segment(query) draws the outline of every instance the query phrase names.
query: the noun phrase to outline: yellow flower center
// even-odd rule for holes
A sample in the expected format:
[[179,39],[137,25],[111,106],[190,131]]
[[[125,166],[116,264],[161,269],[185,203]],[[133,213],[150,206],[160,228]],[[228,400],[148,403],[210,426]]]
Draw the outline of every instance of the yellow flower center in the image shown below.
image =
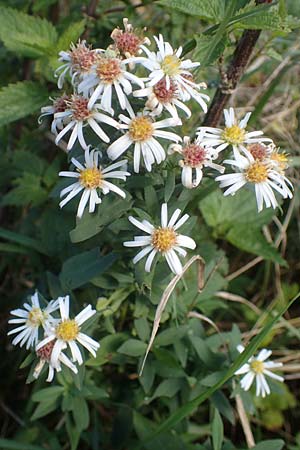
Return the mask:
[[27,323],[31,326],[33,327],[37,327],[41,325],[44,321],[44,315],[41,309],[37,307],[33,307],[35,308],[32,308],[28,315]]
[[95,168],[89,168],[85,169],[80,172],[79,180],[82,185],[87,189],[95,189],[102,186],[102,174],[100,170],[94,167]]
[[257,374],[262,374],[264,371],[264,363],[262,361],[254,360],[254,361],[250,363],[251,370]]
[[248,167],[245,172],[245,176],[247,180],[248,181],[252,183],[260,183],[266,181],[268,178],[268,169],[267,165],[262,162],[258,161],[256,161]]
[[172,229],[174,228],[164,228],[158,227],[160,228],[155,229],[152,235],[152,243],[153,247],[157,249],[160,252],[165,252],[171,249],[176,243],[176,232]]
[[153,136],[154,129],[153,125],[149,117],[142,116],[141,117],[137,117],[132,120],[129,126],[129,132],[130,138],[134,141],[145,141],[151,138],[152,134]]
[[275,151],[271,153],[270,158],[273,161],[278,164],[279,169],[284,171],[288,166],[288,157],[286,153],[280,153],[277,151]]
[[180,71],[180,67],[181,63],[180,59],[175,55],[167,55],[163,60],[161,64],[161,68],[166,75],[173,76],[177,75]]
[[70,341],[76,339],[80,330],[79,326],[78,325],[74,319],[68,319],[63,321],[58,325],[57,326],[55,332],[57,338],[62,340],[65,341]]
[[238,126],[239,125],[233,125],[233,126],[225,128],[223,134],[222,133],[222,138],[227,142],[231,144],[240,144],[244,142],[245,138],[246,131]]

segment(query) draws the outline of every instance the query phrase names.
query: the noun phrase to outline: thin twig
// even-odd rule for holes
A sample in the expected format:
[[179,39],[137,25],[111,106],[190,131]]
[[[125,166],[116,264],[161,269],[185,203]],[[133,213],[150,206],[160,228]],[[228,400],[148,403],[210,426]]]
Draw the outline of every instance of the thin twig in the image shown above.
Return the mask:
[[241,397],[237,394],[235,397],[236,403],[237,412],[241,423],[246,440],[248,448],[253,448],[255,445],[255,441],[252,432],[249,420],[248,419]]
[[235,302],[241,303],[247,306],[252,309],[255,313],[259,315],[261,314],[261,310],[254,304],[248,300],[238,295],[223,291],[219,291],[215,293],[216,297]]
[[23,427],[25,426],[25,422],[16,414],[6,405],[1,401],[0,405],[2,409],[16,421],[19,425]]

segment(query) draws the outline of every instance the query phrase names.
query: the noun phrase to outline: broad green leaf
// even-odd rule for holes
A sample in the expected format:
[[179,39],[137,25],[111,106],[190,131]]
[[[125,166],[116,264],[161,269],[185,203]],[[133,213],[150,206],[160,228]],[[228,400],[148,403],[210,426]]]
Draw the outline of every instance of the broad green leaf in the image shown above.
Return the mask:
[[89,424],[89,411],[87,402],[81,397],[74,397],[73,400],[73,405],[72,412],[76,426],[78,430],[83,430],[87,428]]
[[123,343],[118,349],[118,352],[124,354],[128,356],[132,356],[134,357],[141,356],[145,353],[147,346],[147,344],[139,340],[135,339],[129,339]]
[[150,327],[148,322],[146,318],[144,317],[139,318],[134,320],[134,325],[137,332],[138,336],[142,341],[146,341],[149,339],[150,335]]
[[74,243],[78,243],[86,240],[94,236],[100,232],[103,228],[105,226],[112,223],[118,219],[130,209],[132,203],[127,199],[121,199],[117,198],[112,201],[111,197],[109,198],[104,198],[96,213],[92,214],[86,213],[81,219],[77,221],[76,228],[71,231],[70,234],[71,241]]
[[57,33],[55,27],[48,21],[39,17],[35,17],[25,14],[14,9],[1,6],[0,9],[0,38],[8,49],[22,55],[34,58],[38,58],[47,54],[51,54],[57,40]]
[[24,172],[23,176],[20,177],[14,180],[13,184],[16,186],[3,196],[1,203],[3,205],[10,205],[19,206],[26,205],[37,206],[43,203],[47,200],[48,196],[48,192],[43,186],[41,177],[32,173]]
[[101,256],[99,248],[94,248],[92,250],[75,255],[64,262],[60,276],[60,280],[62,284],[68,291],[79,287],[88,282],[93,278],[107,270],[117,258],[114,254],[109,254],[105,256]]
[[273,440],[266,440],[262,441],[258,444],[253,447],[253,450],[280,450],[284,447],[285,443],[283,440],[279,439],[275,439]]
[[[241,13],[241,17],[237,17],[234,21],[234,27],[238,28],[247,29],[268,30],[276,32],[282,32],[287,33],[300,26],[300,21],[296,17],[290,16],[282,17],[284,16],[280,15],[279,5],[272,5],[261,14],[255,14],[255,6],[254,8],[250,6],[246,6],[243,10],[239,11]],[[246,16],[243,14],[254,11],[253,13]]]
[[214,418],[212,424],[212,434],[213,450],[221,450],[224,436],[224,429],[222,420],[220,415],[217,409],[215,409]]
[[47,101],[49,95],[47,90],[45,89],[37,83],[29,81],[23,81],[14,84],[10,84],[0,90],[0,127],[14,121],[32,114],[39,110]]
[[182,385],[182,380],[179,378],[171,378],[165,380],[161,382],[155,391],[149,402],[155,399],[156,398],[163,397],[173,398],[175,395],[180,389]]
[[187,326],[180,326],[178,327],[171,327],[161,332],[156,336],[155,341],[155,346],[167,346],[173,344],[177,340],[181,339],[187,332],[188,328]]
[[100,340],[100,348],[97,352],[95,359],[94,357],[87,361],[86,366],[97,366],[102,365],[109,361],[124,341],[127,341],[128,337],[126,333],[115,333],[117,334],[108,335],[104,337],[104,338]]
[[207,224],[212,227],[214,236],[224,238],[237,247],[245,251],[255,254],[284,265],[285,262],[276,249],[269,243],[265,239],[261,231],[262,226],[270,223],[274,214],[274,209],[264,209],[261,213],[257,213],[257,208],[255,198],[255,193],[248,190],[241,190],[234,196],[224,197],[222,191],[218,190],[213,192],[200,202],[200,209]]
[[235,417],[234,410],[230,403],[228,399],[223,393],[221,390],[217,391],[212,395],[211,400],[213,404],[223,416],[229,420],[232,425],[235,425]]
[[208,56],[208,51],[211,45],[212,37],[207,35],[202,34],[195,36],[196,45],[196,49],[194,51],[193,55],[193,59],[201,62],[201,67],[209,65],[213,63],[221,56],[225,49],[228,41],[226,36],[221,40],[218,43],[214,48],[212,52]]
[[157,428],[147,440],[148,443],[155,439],[162,433],[173,428],[176,424],[189,415],[201,404],[210,397],[217,390],[233,376],[237,369],[243,365],[255,352],[278,321],[282,316],[300,296],[300,292],[296,297],[293,298],[289,304],[282,308],[279,313],[264,326],[258,335],[254,338],[252,340],[245,349],[233,363],[226,372],[225,375],[210,388],[195,398],[178,409],[172,414],[160,425]]
[[160,0],[160,4],[163,6],[174,9],[187,14],[200,17],[204,19],[212,20],[221,21],[224,14],[225,8],[225,4],[224,0],[191,0],[188,2],[184,0]]
[[285,260],[281,256],[275,247],[268,243],[260,231],[260,230],[251,228],[245,224],[239,227],[235,226],[226,234],[226,238],[230,243],[239,248],[250,253],[253,253],[261,256],[268,260],[279,263],[279,264],[286,265]]
[[51,400],[44,401],[38,405],[31,417],[31,421],[33,421],[45,416],[51,412],[57,409],[58,405],[58,402],[56,396],[55,398]]
[[32,400],[38,402],[42,402],[56,399],[58,397],[64,392],[64,387],[62,386],[53,386],[39,390],[32,395]]

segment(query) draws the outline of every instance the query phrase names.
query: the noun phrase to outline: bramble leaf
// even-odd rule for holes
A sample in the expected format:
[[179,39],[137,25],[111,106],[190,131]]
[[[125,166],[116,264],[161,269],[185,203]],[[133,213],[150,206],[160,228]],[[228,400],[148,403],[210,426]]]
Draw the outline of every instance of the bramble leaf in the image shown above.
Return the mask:
[[49,94],[47,90],[37,83],[29,81],[22,81],[14,84],[10,84],[0,90],[0,127],[4,125],[31,114],[40,109],[47,101]]
[[1,6],[0,9],[0,37],[7,49],[28,57],[34,58],[38,58],[47,54],[51,54],[56,43],[57,39],[57,33],[55,27],[48,21],[39,17],[34,17],[14,9]]

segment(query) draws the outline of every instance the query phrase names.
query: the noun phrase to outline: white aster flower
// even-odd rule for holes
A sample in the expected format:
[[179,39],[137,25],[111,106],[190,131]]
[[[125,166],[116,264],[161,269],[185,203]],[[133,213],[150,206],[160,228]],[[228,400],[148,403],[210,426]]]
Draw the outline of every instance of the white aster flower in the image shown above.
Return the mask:
[[86,45],[86,40],[80,41],[75,45],[72,43],[69,51],[63,51],[59,52],[59,61],[64,62],[55,72],[55,76],[58,77],[58,88],[61,89],[63,85],[66,74],[69,73],[71,77],[72,84],[75,84],[76,81],[83,78],[90,73],[95,63],[97,55],[97,50],[93,50]]
[[[58,363],[55,367],[51,363],[51,357],[52,351],[56,340],[52,340],[46,344],[36,351],[37,356],[39,357],[39,361],[35,368],[32,376],[36,379],[38,378],[45,364],[48,364],[48,376],[46,380],[47,382],[51,382],[54,377],[55,371],[59,372],[62,370],[61,365],[62,364],[68,367],[76,374],[78,373],[78,369],[65,354],[61,351],[58,358]],[[67,345],[65,344],[64,348],[67,348]],[[44,337],[48,337],[47,335]]]
[[72,157],[71,161],[76,168],[76,172],[72,171],[63,171],[59,173],[59,176],[75,178],[77,181],[62,190],[60,194],[60,197],[67,195],[60,203],[61,208],[83,190],[77,211],[77,215],[80,219],[88,202],[89,202],[89,212],[94,213],[97,204],[101,203],[100,192],[104,195],[108,194],[110,191],[114,192],[123,198],[127,197],[126,196],[125,192],[106,179],[110,178],[119,179],[126,181],[126,176],[130,176],[129,172],[122,170],[115,170],[127,164],[127,160],[123,160],[103,168],[99,164],[100,152],[95,150],[89,151],[88,148],[85,152],[85,164],[83,165],[76,159]]
[[272,142],[272,140],[262,136],[264,131],[259,131],[247,132],[246,129],[247,124],[251,115],[251,112],[247,113],[242,120],[238,121],[235,116],[235,112],[233,108],[224,109],[225,124],[225,128],[223,129],[211,127],[199,127],[198,129],[203,137],[202,143],[215,147],[219,152],[231,145],[235,154],[238,152],[243,152],[244,145],[265,142]]
[[184,111],[187,117],[191,117],[191,113],[190,109],[181,102],[179,98],[178,90],[175,83],[171,79],[169,89],[167,89],[166,84],[166,79],[164,78],[154,86],[147,85],[147,87],[133,92],[133,96],[140,98],[141,97],[148,97],[148,100],[146,101],[145,108],[151,110],[150,115],[157,116],[161,114],[165,108],[174,118],[178,117],[177,107]]
[[252,155],[247,151],[248,158],[237,153],[235,160],[226,160],[222,162],[225,164],[229,164],[237,170],[233,173],[227,174],[216,177],[216,181],[220,181],[220,188],[227,188],[224,192],[224,196],[233,195],[241,188],[245,185],[251,186],[255,190],[258,212],[262,210],[263,206],[276,208],[278,204],[273,190],[278,192],[283,198],[292,197],[293,195],[288,185],[292,186],[287,178],[272,167],[267,160],[262,160],[254,159]]
[[108,147],[107,152],[108,156],[113,160],[117,159],[122,154],[132,145],[134,145],[134,172],[139,173],[141,155],[142,155],[146,169],[150,172],[153,164],[156,161],[158,165],[167,157],[164,149],[160,143],[155,137],[170,140],[176,142],[181,141],[181,137],[172,132],[161,130],[163,128],[179,125],[181,124],[180,118],[170,118],[155,122],[153,118],[149,115],[136,115],[132,112],[130,118],[120,114],[120,120],[124,123],[119,125],[120,128],[128,131],[125,134],[119,138]]
[[[260,396],[264,397],[270,393],[270,388],[268,384],[265,376],[267,376],[283,383],[284,378],[278,375],[273,373],[272,370],[281,367],[283,363],[275,363],[271,361],[265,361],[272,355],[272,350],[262,349],[259,353],[257,357],[251,357],[248,362],[235,372],[235,375],[244,375],[240,382],[240,384],[243,390],[248,391],[252,385],[255,379],[256,383],[256,396]],[[244,347],[240,344],[237,348],[240,353],[244,352]]]
[[110,139],[100,126],[99,123],[105,123],[118,129],[119,127],[118,123],[112,118],[99,111],[100,105],[95,103],[92,108],[89,105],[89,99],[83,96],[77,95],[72,95],[71,100],[68,104],[68,109],[62,112],[58,112],[54,114],[54,121],[58,121],[59,125],[62,121],[65,126],[56,137],[55,141],[56,145],[68,132],[72,130],[67,146],[67,150],[71,150],[78,138],[81,147],[85,150],[88,148],[83,135],[83,130],[86,125],[90,126],[100,139],[106,143],[110,142]]
[[[69,103],[71,99],[71,97],[65,94],[62,95],[62,96],[55,99],[50,97],[50,99],[53,103],[52,105],[46,106],[41,108],[41,114],[38,119],[38,123],[41,124],[42,122],[42,118],[49,115],[53,115],[57,113],[65,112],[69,107]],[[51,132],[56,135],[58,134],[58,128],[60,131],[63,127],[63,118],[59,119],[54,119],[54,116],[52,121],[51,128]]]
[[37,292],[31,296],[31,304],[26,303],[23,305],[24,309],[11,310],[11,314],[17,317],[16,319],[11,319],[7,322],[10,324],[19,324],[20,326],[8,332],[8,335],[17,334],[17,335],[13,340],[11,344],[23,346],[26,342],[26,350],[35,345],[38,342],[40,326],[45,329],[51,324],[55,323],[55,319],[50,314],[59,308],[58,301],[50,301],[46,307],[47,308],[41,309],[39,301],[38,294]]
[[94,71],[89,74],[78,86],[78,91],[86,94],[92,92],[88,105],[91,108],[99,98],[101,108],[111,114],[115,114],[112,105],[112,94],[114,89],[116,93],[121,109],[131,111],[131,107],[129,102],[127,96],[132,93],[132,82],[143,88],[144,84],[140,78],[126,70],[126,61],[119,58],[115,52],[107,50],[108,51],[101,50],[102,53],[97,55],[97,59],[95,64]]
[[193,76],[189,70],[199,66],[200,62],[193,62],[189,59],[185,60],[181,59],[182,47],[179,47],[178,50],[173,50],[172,46],[167,42],[164,42],[163,36],[160,34],[158,38],[154,36],[158,49],[156,53],[151,51],[146,47],[142,45],[141,47],[148,57],[139,57],[131,58],[132,61],[140,63],[150,71],[149,78],[150,79],[149,86],[154,86],[165,77],[166,83],[166,88],[170,90],[171,80],[175,83],[180,95],[180,100],[187,101],[192,97],[199,103],[205,113],[207,109],[206,101],[210,100],[208,96],[198,92],[200,88],[206,87],[205,83],[196,84],[193,80]]
[[117,28],[112,31],[111,37],[114,41],[114,45],[118,52],[126,58],[129,58],[137,55],[142,52],[141,45],[150,45],[150,40],[146,37],[143,36],[143,30],[134,29],[132,25],[129,23],[128,18],[123,18],[124,31]]
[[68,347],[69,347],[72,355],[72,361],[77,362],[80,366],[83,362],[82,355],[78,343],[87,349],[95,358],[96,352],[100,346],[99,343],[80,331],[82,324],[94,315],[97,312],[89,305],[76,315],[74,319],[70,319],[69,314],[69,296],[58,298],[60,313],[60,321],[51,329],[47,330],[48,336],[39,343],[36,348],[37,352],[50,342],[55,341],[50,358],[50,365],[57,370],[60,366],[62,351]]
[[225,169],[224,167],[213,162],[218,156],[218,152],[214,148],[210,147],[202,146],[201,139],[197,139],[192,143],[190,137],[186,136],[183,139],[183,145],[175,144],[171,145],[168,152],[170,154],[177,152],[183,157],[180,159],[179,164],[182,168],[182,184],[188,189],[194,188],[200,184],[203,174],[202,167],[209,167],[219,171],[219,172],[223,173]]
[[153,260],[157,253],[161,254],[166,260],[172,272],[179,275],[182,271],[182,265],[178,256],[177,253],[181,256],[185,257],[187,253],[182,247],[185,247],[193,250],[196,246],[195,242],[192,238],[177,233],[177,231],[188,219],[190,215],[186,214],[179,220],[178,220],[181,213],[181,209],[176,209],[168,222],[168,213],[167,204],[163,203],[161,209],[161,226],[156,228],[146,220],[140,221],[129,215],[129,219],[132,224],[149,235],[150,236],[135,236],[133,241],[124,242],[123,245],[127,247],[145,247],[133,258],[133,263],[135,264],[147,255],[148,255],[145,265],[145,271],[150,272]]

